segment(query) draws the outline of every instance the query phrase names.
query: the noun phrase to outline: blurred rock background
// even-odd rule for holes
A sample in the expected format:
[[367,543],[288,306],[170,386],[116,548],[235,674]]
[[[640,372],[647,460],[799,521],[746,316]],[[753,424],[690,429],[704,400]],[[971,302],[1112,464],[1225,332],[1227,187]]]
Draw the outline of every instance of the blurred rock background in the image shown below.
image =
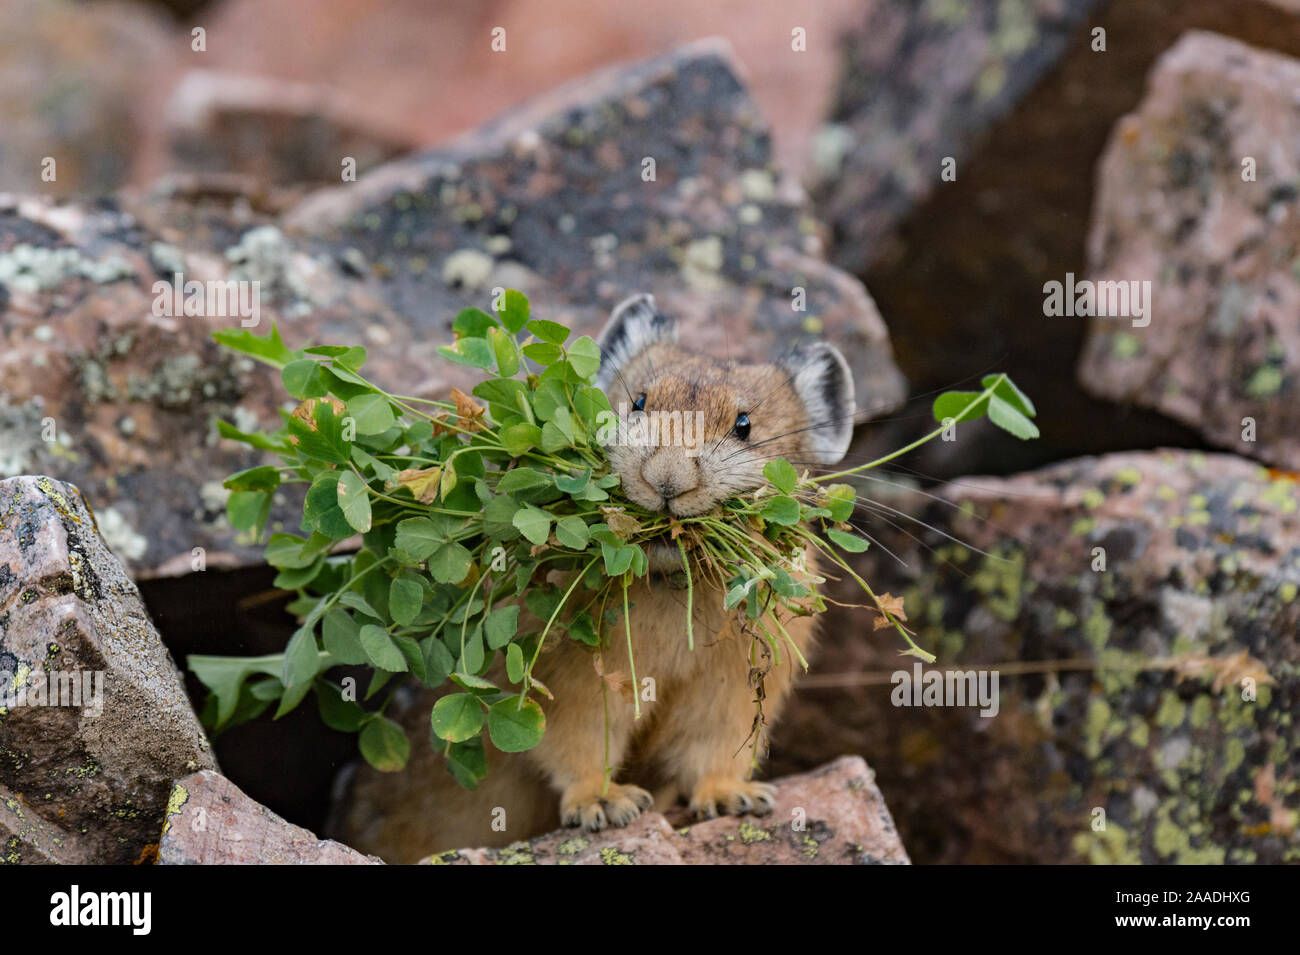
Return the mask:
[[[920,641],[951,664],[1005,669],[1001,717],[890,707],[886,677],[898,658],[862,612],[835,611],[821,655],[776,739],[773,772],[805,771],[846,752],[867,757],[914,861],[1288,861],[1300,858],[1295,713],[1300,706],[1300,543],[1295,522],[1300,464],[1300,122],[1300,3],[1289,0],[872,0],[588,3],[577,0],[134,0],[9,0],[0,10],[0,476],[39,472],[76,483],[98,514],[98,530],[131,572],[171,654],[274,652],[290,631],[257,551],[224,526],[221,478],[247,458],[213,433],[216,418],[251,423],[274,415],[276,382],[214,348],[208,323],[150,318],[151,283],[180,269],[199,278],[261,278],[272,317],[303,337],[364,335],[377,367],[401,388],[439,390],[430,355],[458,305],[497,283],[523,288],[539,307],[589,329],[626,290],[649,287],[680,315],[699,348],[777,352],[799,337],[825,335],[849,351],[864,401],[853,462],[902,445],[929,428],[929,395],[1004,369],[1037,401],[1042,439],[1025,444],[976,424],[901,461],[864,488],[877,500],[857,520],[878,542],[859,568],[905,598]],[[230,780],[292,822],[319,831],[351,745],[304,710],[222,735],[214,749]],[[1153,281],[1153,322],[1044,316],[1044,284],[1078,278]],[[662,157],[656,184],[635,175],[641,153]],[[1257,701],[1243,706],[1234,687],[1244,675],[1263,687]],[[0,762],[0,788],[22,791],[12,760]],[[361,181],[340,185],[341,156],[355,158]],[[810,290],[806,316],[787,307],[794,286]],[[209,570],[192,573],[194,546],[205,547]],[[493,28],[505,28],[506,51],[492,51]],[[950,533],[995,556],[954,547]]]

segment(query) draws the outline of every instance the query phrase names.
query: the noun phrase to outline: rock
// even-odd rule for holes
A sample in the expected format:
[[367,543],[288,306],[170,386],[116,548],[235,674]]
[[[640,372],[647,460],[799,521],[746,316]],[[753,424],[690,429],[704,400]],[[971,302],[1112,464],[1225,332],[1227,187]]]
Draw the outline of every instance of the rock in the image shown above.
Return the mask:
[[[385,282],[385,297],[407,315],[451,314],[462,300],[511,283],[582,332],[596,331],[627,288],[651,291],[682,322],[685,341],[714,353],[758,359],[781,355],[798,339],[823,333],[844,351],[855,374],[861,408],[894,408],[904,394],[877,311],[859,284],[822,262],[800,189],[772,163],[768,131],[740,80],[728,47],[718,41],[703,41],[644,63],[604,71],[549,93],[443,149],[381,168],[354,187],[340,187],[310,196],[284,217],[286,227],[320,237],[335,254],[355,248]],[[807,293],[807,311],[795,311],[799,288]]]
[[420,861],[427,864],[511,865],[516,864],[691,865],[908,864],[908,859],[870,769],[861,758],[845,756],[808,773],[775,781],[777,792],[775,809],[770,817],[723,817],[674,829],[664,814],[649,812],[626,827],[593,834],[575,830],[560,830],[499,849],[466,849],[436,854]]
[[44,477],[20,477],[0,481],[0,685],[8,697],[0,702],[0,858],[7,862],[124,863],[146,859],[154,850],[173,778],[214,764],[208,744],[185,695],[178,672],[145,612],[137,589],[104,544],[95,518],[76,487]]
[[1138,110],[1118,123],[1099,170],[1099,190],[1089,246],[1089,279],[1097,283],[1149,281],[1152,312],[1148,326],[1121,318],[1092,318],[1078,373],[1084,386],[1097,395],[1156,409],[1197,429],[1211,443],[1293,470],[1300,469],[1300,239],[1295,223],[1300,219],[1300,118],[1295,117],[1295,90],[1300,84],[1300,62],[1209,33],[1189,33],[1158,62]]
[[373,856],[365,856],[336,842],[320,839],[307,830],[291,824],[250,798],[218,772],[204,770],[178,780],[171,792],[158,852],[158,865],[237,865],[258,864],[372,865],[383,863]]
[[326,87],[212,70],[192,70],[183,76],[167,105],[167,121],[173,170],[212,173],[246,174],[261,182],[280,184],[342,182],[345,159],[351,159],[354,176],[417,146],[416,140],[400,132],[375,129],[361,105]]
[[892,706],[893,673],[912,671],[915,661],[897,656],[901,638],[871,628],[872,615],[834,610],[818,657],[777,728],[771,770],[790,772],[845,751],[864,753],[876,769],[912,857],[927,863],[948,862],[1281,862],[1299,859],[1300,757],[1295,716],[1300,707],[1300,482],[1234,456],[1162,451],[1083,458],[1010,479],[966,479],[948,487],[934,501],[873,488],[872,497],[924,520],[935,529],[913,528],[915,540],[864,513],[864,526],[879,542],[857,565],[878,593],[901,595],[918,643],[939,655],[938,665],[999,673],[999,712],[986,719],[974,707]]
[[[367,373],[392,391],[428,395],[473,379],[435,355],[456,313],[468,303],[488,307],[493,286],[518,286],[532,297],[534,311],[592,333],[630,290],[650,290],[683,321],[685,339],[716,354],[770,356],[823,332],[848,354],[866,417],[895,407],[904,392],[881,320],[861,284],[822,261],[800,190],[771,163],[769,136],[723,49],[698,45],[570,87],[450,148],[377,168],[357,183],[319,193],[281,217],[279,194],[198,180],[84,206],[0,195],[0,424],[0,460],[14,471],[50,470],[74,481],[96,500],[130,569],[140,579],[261,563],[261,549],[233,534],[225,521],[223,477],[259,459],[216,435],[218,419],[246,430],[272,426],[286,397],[275,371],[218,349],[210,332],[245,323],[264,334],[275,320],[290,344],[359,342],[370,349]],[[217,314],[174,315],[168,285],[179,270],[186,281],[261,283],[256,311],[248,283],[246,310],[227,300]],[[640,178],[646,155],[657,160],[655,182]],[[293,502],[285,498],[271,520],[289,520]],[[807,311],[792,310],[803,288]]]
[[869,5],[861,24],[842,37],[843,59],[835,100],[827,122],[815,135],[812,192],[820,215],[834,231],[833,258],[839,265],[854,271],[864,270],[902,219],[922,198],[941,186],[941,164],[950,156],[960,170],[988,128],[1011,109],[1057,63],[1071,35],[1098,5],[1097,0],[1017,0],[917,4],[911,0],[880,0]]
[[[0,129],[4,129],[4,142],[0,149],[0,189],[65,196],[109,191],[125,184],[146,117],[138,108],[149,88],[149,77],[142,65],[157,62],[172,41],[167,22],[138,3],[115,2],[86,5],[60,0],[7,0],[0,12],[0,63],[4,63],[4,82],[0,86]],[[54,159],[54,179],[43,178],[46,159]]]
[[[831,240],[832,257],[861,276],[889,323],[894,355],[916,394],[962,386],[992,369],[1008,371],[1040,407],[1041,440],[936,443],[911,466],[944,479],[972,473],[1013,473],[1074,456],[1165,446],[1199,448],[1207,443],[1196,430],[1152,409],[1117,406],[1088,392],[1067,369],[1076,368],[1087,331],[1087,319],[1045,316],[1044,284],[1087,275],[1086,241],[1096,202],[1097,167],[1117,122],[1144,98],[1147,76],[1158,59],[1189,30],[1208,30],[1300,58],[1300,19],[1279,5],[1258,0],[1153,0],[1098,5],[1068,36],[1064,51],[1001,119],[987,126],[958,162],[955,182],[943,182],[937,158],[920,168],[927,174],[930,193],[902,215],[862,263],[851,241]],[[871,430],[883,439],[870,450],[892,450],[916,438],[924,425],[919,417],[911,427],[903,420]],[[1035,4],[986,2],[916,4],[916,10],[1027,10]],[[914,61],[919,77],[935,51],[900,49],[898,74]],[[825,203],[836,187],[817,187],[818,216],[835,220]],[[1093,30],[1104,30],[1105,52],[1094,50]],[[898,81],[878,78],[886,90]]]
[[[652,0],[643,4],[591,4],[581,0],[493,0],[490,6],[427,3],[422,0],[281,0],[271,6],[258,0],[224,0],[203,14],[209,41],[203,64],[221,69],[338,87],[366,103],[373,118],[410,131],[424,144],[444,142],[537,93],[612,63],[651,56],[701,36],[726,35],[746,67],[747,84],[774,128],[774,146],[781,164],[793,170],[804,159],[808,137],[825,110],[838,63],[834,39],[845,25],[859,18],[862,0],[825,0],[799,6],[796,17],[783,0],[715,0],[707,5],[690,0]],[[797,26],[805,32],[804,49],[792,50],[792,30]],[[494,49],[494,28],[504,29],[505,50]],[[168,89],[175,80],[164,72],[157,81]]]

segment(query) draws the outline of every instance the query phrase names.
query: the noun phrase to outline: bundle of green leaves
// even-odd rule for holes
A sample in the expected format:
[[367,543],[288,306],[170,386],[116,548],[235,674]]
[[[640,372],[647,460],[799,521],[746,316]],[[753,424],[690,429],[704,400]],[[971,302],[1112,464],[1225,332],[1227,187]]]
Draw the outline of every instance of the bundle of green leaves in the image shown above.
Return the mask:
[[[221,344],[279,369],[287,393],[298,402],[275,433],[245,433],[223,422],[219,434],[278,456],[281,463],[250,468],[225,480],[231,525],[260,539],[270,519],[273,496],[287,484],[303,488],[301,535],[276,530],[266,543],[266,558],[279,572],[274,584],[296,594],[288,609],[300,623],[282,653],[260,657],[190,656],[188,664],[211,692],[202,717],[217,732],[274,708],[278,718],[313,694],[324,722],[334,729],[359,733],[360,751],[378,770],[400,770],[409,758],[409,739],[385,711],[394,689],[410,676],[431,688],[454,684],[433,709],[431,733],[457,780],[472,789],[487,771],[482,736],[507,753],[537,745],[546,727],[538,697],[550,694],[532,672],[547,639],[570,639],[595,647],[626,635],[630,652],[628,584],[649,572],[646,547],[658,540],[677,544],[687,601],[721,600],[741,631],[765,642],[777,663],[787,649],[804,665],[780,618],[824,610],[820,578],[804,565],[809,548],[861,586],[884,624],[902,636],[907,654],[934,660],[911,639],[898,599],[874,594],[845,557],[869,546],[851,525],[857,493],[845,479],[901,455],[940,434],[944,424],[982,416],[1022,438],[1037,436],[1032,403],[1003,374],[986,377],[981,392],[948,392],[933,402],[939,429],[888,456],[833,474],[811,475],[778,458],[765,465],[766,486],[689,519],[644,510],[623,497],[599,438],[613,411],[595,383],[601,355],[598,343],[557,323],[530,317],[527,298],[511,289],[492,313],[468,307],[453,320],[455,343],[438,349],[443,359],[484,373],[470,393],[438,401],[389,393],[362,375],[367,351],[359,346],[287,347],[274,327],[266,337],[234,329],[215,334]],[[346,666],[369,668],[370,678],[360,701],[333,678]],[[694,646],[689,608],[684,639]]]

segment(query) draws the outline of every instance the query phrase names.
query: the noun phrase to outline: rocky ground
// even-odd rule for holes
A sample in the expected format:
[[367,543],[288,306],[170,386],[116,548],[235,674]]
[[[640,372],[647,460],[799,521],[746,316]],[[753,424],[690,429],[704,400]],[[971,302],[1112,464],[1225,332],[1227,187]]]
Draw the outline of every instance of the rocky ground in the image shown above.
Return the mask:
[[[736,25],[728,5],[656,35],[606,12],[544,67],[530,41],[545,30],[521,3],[491,2],[470,27],[442,12],[439,36],[506,23],[519,58],[499,74],[489,53],[433,55],[412,38],[427,24],[409,0],[393,0],[353,38],[328,26],[357,12],[352,0],[277,8],[303,35],[269,68],[266,41],[234,44],[254,16],[250,2],[70,5],[62,0],[19,0],[0,17],[0,432],[0,670],[14,686],[56,666],[105,673],[103,716],[62,708],[0,709],[0,858],[10,862],[336,862],[415,861],[442,846],[396,853],[320,840],[350,744],[307,713],[238,728],[208,745],[173,659],[191,652],[275,652],[291,631],[256,546],[228,528],[221,478],[255,459],[215,433],[218,419],[249,429],[275,421],[281,393],[272,373],[219,351],[210,332],[241,319],[159,315],[153,285],[174,277],[262,282],[262,329],[273,319],[293,341],[364,340],[373,373],[393,388],[432,396],[459,382],[434,355],[456,310],[500,285],[524,289],[537,311],[590,332],[629,290],[651,290],[699,350],[766,357],[822,335],[843,348],[855,372],[861,415],[853,461],[905,443],[927,426],[929,392],[994,369],[1008,371],[1038,402],[1043,439],[1023,444],[976,423],[861,483],[873,501],[855,519],[877,542],[857,567],[879,590],[902,596],[916,639],[948,667],[999,672],[1000,712],[890,704],[897,649],[861,610],[834,609],[813,669],[777,731],[771,773],[781,778],[777,816],[690,825],[654,814],[606,840],[552,833],[502,849],[463,848],[426,862],[1279,862],[1300,859],[1300,778],[1294,717],[1300,702],[1300,320],[1300,133],[1293,102],[1300,75],[1300,11],[1289,0],[835,2],[796,25],[773,3]],[[1150,281],[1151,321],[1045,314],[1045,283]],[[808,61],[791,61],[791,26],[807,28]],[[205,26],[214,56],[193,56],[191,26]],[[51,62],[66,80],[55,98],[39,82]],[[339,156],[355,158],[359,181],[339,183]],[[694,39],[711,24],[735,43]],[[58,179],[40,179],[45,156],[58,159]],[[341,795],[332,815],[367,811]],[[491,123],[482,117],[538,93]]]

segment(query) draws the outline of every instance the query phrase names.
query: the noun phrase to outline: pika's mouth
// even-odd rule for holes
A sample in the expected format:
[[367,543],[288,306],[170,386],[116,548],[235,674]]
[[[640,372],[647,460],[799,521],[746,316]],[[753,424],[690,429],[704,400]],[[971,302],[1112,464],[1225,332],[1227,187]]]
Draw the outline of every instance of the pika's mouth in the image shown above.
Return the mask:
[[705,488],[697,487],[670,498],[666,498],[653,486],[639,477],[623,476],[623,491],[631,501],[648,510],[671,515],[675,517],[692,517],[705,513],[718,503],[715,495]]
[[688,494],[673,499],[668,502],[668,511],[676,517],[693,517],[705,513],[713,508],[717,502],[711,495],[704,495]]

